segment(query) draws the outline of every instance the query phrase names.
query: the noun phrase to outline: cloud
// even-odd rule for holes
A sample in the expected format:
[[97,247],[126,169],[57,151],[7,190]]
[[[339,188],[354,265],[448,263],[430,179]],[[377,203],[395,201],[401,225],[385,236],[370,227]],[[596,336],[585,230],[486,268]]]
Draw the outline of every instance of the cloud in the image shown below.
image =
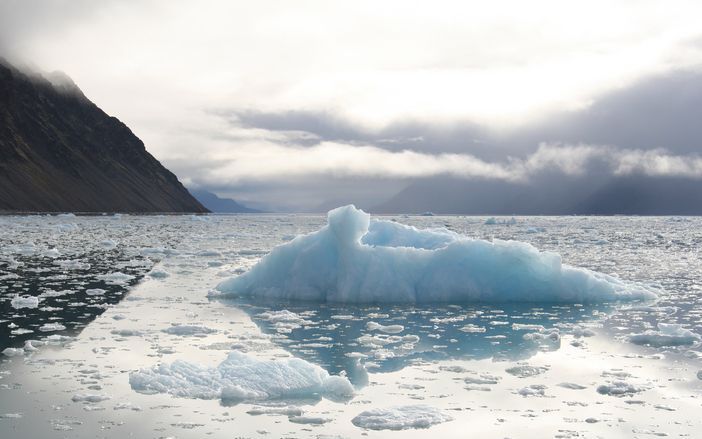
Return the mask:
[[439,176],[449,176],[467,179],[486,179],[510,181],[526,181],[543,173],[556,173],[566,176],[581,176],[596,169],[614,175],[672,176],[702,179],[702,157],[696,154],[674,155],[663,149],[650,150],[620,149],[610,146],[575,144],[541,143],[536,151],[522,158],[509,157],[500,161],[486,161],[469,154],[444,153],[432,154],[409,150],[391,151],[372,145],[358,145],[327,141],[310,146],[293,145],[262,139],[228,150],[225,142],[213,160],[204,159],[198,166],[202,169],[190,171],[197,176],[192,182],[201,185],[231,186],[256,182],[281,182],[319,177],[347,178],[404,179],[429,178]]
[[566,177],[591,172],[651,175],[671,174],[699,177],[693,164],[702,132],[696,118],[702,101],[699,72],[678,76],[679,70],[700,65],[700,2],[684,0],[671,9],[664,0],[610,2],[598,0],[577,5],[554,0],[501,2],[449,1],[436,4],[415,0],[379,2],[366,0],[341,5],[312,0],[291,3],[265,0],[253,3],[212,0],[203,4],[180,0],[111,1],[9,0],[0,3],[0,53],[10,52],[47,70],[65,70],[92,101],[127,124],[145,142],[147,149],[187,183],[207,185],[231,196],[266,199],[272,204],[299,202],[307,193],[313,200],[349,197],[388,197],[415,179],[429,179],[447,175],[467,179],[527,182],[540,173],[553,173]]

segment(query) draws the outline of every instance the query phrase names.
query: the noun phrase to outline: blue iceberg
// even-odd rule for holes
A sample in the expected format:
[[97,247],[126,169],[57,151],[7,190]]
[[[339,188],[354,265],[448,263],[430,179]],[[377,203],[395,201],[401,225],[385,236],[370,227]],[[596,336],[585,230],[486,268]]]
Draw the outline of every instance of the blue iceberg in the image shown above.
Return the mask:
[[350,205],[331,210],[328,214],[328,224],[316,232],[301,236],[275,248],[246,273],[223,281],[215,288],[222,296],[283,300],[314,301],[342,303],[369,303],[500,302],[583,303],[651,299],[657,297],[653,292],[641,286],[604,274],[563,264],[558,253],[540,251],[528,243],[498,240],[490,241],[469,238],[446,230],[423,230],[389,221],[371,220],[370,215]]

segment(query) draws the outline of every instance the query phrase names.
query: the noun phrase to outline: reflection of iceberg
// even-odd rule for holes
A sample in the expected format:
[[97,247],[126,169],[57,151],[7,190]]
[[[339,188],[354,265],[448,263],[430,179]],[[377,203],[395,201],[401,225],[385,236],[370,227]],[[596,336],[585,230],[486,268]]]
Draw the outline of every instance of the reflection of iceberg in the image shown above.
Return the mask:
[[223,294],[232,296],[352,303],[504,302],[541,302],[574,303],[653,298],[654,294],[642,288],[607,275],[562,264],[560,255],[550,252],[541,252],[529,244],[515,241],[487,241],[467,238],[447,231],[424,231],[386,221],[370,221],[369,215],[350,205],[328,212],[328,225],[316,232],[302,236],[276,248],[248,272],[220,283],[217,288]]
[[[475,304],[449,305],[434,304],[420,305],[367,305],[311,304],[298,302],[279,303],[265,302],[251,303],[244,299],[236,299],[230,303],[246,311],[263,332],[276,335],[270,339],[295,356],[320,366],[333,375],[344,373],[354,386],[362,386],[366,378],[364,369],[358,367],[359,358],[369,373],[396,371],[416,362],[432,361],[493,359],[514,361],[527,359],[539,351],[552,351],[560,348],[562,339],[551,334],[576,337],[593,335],[591,330],[584,329],[612,309],[611,305],[580,306],[558,305],[505,304],[500,306]],[[384,333],[379,327],[401,326],[403,330],[393,333]],[[293,326],[281,325],[282,315],[289,322],[298,322]]]

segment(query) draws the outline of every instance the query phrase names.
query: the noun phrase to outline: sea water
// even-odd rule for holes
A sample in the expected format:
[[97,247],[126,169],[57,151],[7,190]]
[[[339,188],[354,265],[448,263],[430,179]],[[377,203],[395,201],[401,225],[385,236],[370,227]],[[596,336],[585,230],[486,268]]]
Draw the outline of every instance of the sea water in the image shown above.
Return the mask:
[[702,219],[681,217],[519,217],[487,222],[485,217],[399,216],[381,218],[423,229],[439,229],[477,239],[527,242],[541,251],[558,252],[565,264],[617,277],[657,292],[658,300],[585,303],[361,303],[351,304],[219,297],[212,292],[221,282],[246,272],[275,247],[326,225],[324,215],[94,216],[0,216],[0,351],[0,437],[359,437],[426,437],[428,433],[452,437],[695,437],[702,427],[698,414],[702,394],[700,338]]

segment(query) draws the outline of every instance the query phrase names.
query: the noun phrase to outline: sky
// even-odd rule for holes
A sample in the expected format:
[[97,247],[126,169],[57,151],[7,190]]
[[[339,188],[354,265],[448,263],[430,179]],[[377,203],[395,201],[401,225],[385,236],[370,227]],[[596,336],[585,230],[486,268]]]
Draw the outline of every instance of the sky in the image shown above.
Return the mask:
[[205,188],[256,207],[275,210],[312,210],[337,203],[378,204],[416,183],[434,179],[497,180],[524,184],[546,172],[581,177],[594,167],[610,176],[679,177],[702,180],[702,159],[695,113],[700,111],[702,76],[702,3],[698,1],[438,1],[262,1],[102,0],[0,0],[0,54],[14,63],[45,71],[61,70],[70,76],[93,102],[128,125],[145,143],[148,150],[188,186]]

